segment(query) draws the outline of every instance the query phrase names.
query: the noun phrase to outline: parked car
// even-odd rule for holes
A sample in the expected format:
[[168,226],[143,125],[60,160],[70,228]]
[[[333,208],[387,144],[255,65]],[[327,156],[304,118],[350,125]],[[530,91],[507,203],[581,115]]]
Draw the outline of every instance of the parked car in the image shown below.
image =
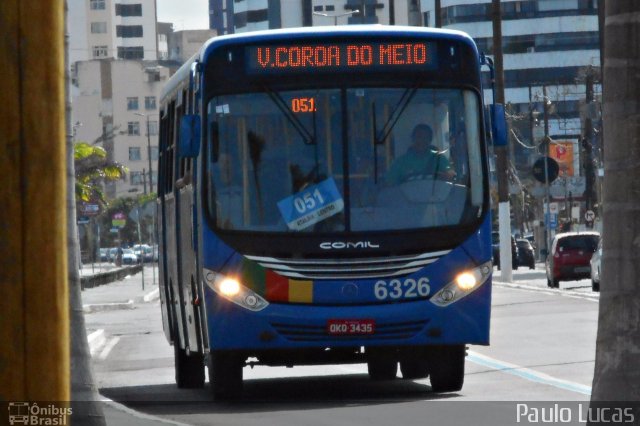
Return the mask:
[[535,269],[535,254],[534,249],[528,239],[516,239],[517,251],[517,260],[518,266],[527,266],[531,269]]
[[153,251],[152,247],[146,244],[137,244],[133,246],[133,252],[137,256],[139,261],[145,262],[149,262],[153,261]]
[[99,251],[99,257],[101,262],[107,262],[110,260],[109,257],[109,249],[107,248],[100,248]]
[[132,249],[123,249],[122,252],[122,264],[128,265],[132,265],[138,263],[138,258],[134,253]]
[[118,247],[108,248],[108,261],[113,262],[117,261],[116,260],[116,258],[118,251]]
[[576,280],[590,278],[591,272],[590,262],[592,255],[596,250],[600,239],[600,234],[596,232],[570,232],[566,233],[557,234],[552,241],[550,253],[547,258],[545,264],[546,274],[548,286],[559,288],[559,281]]
[[[500,255],[499,232],[497,231],[492,231],[492,249],[493,263],[500,271]],[[514,237],[512,235],[511,239],[512,261],[512,267],[514,270],[517,269],[518,263],[518,254],[516,242]]]
[[599,242],[596,250],[593,254],[590,261],[591,276],[592,284],[592,290],[599,293],[600,287],[601,268],[602,246],[603,242],[602,237]]

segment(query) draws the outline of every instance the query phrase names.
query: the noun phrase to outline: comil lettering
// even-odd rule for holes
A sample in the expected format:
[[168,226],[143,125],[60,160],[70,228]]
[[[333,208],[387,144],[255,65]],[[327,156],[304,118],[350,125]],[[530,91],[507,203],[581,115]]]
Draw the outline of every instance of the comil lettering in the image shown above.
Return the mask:
[[364,248],[379,248],[379,244],[374,244],[369,241],[361,241],[357,242],[324,242],[320,244],[321,248],[326,250],[337,249],[341,249]]

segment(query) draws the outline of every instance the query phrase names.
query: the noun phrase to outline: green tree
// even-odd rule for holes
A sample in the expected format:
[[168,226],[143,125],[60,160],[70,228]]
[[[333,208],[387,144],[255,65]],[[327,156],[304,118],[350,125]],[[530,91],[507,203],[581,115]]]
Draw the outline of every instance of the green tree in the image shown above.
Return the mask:
[[74,144],[75,187],[76,201],[93,202],[97,202],[106,207],[107,204],[102,187],[103,182],[120,180],[124,178],[128,172],[127,168],[120,164],[115,162],[109,162],[107,158],[107,154],[104,148],[92,145],[85,142],[78,142]]
[[602,279],[599,312],[595,368],[593,384],[592,401],[640,401],[640,254],[638,247],[640,232],[640,222],[638,218],[640,185],[640,139],[639,124],[640,110],[640,22],[640,2],[630,0],[607,1],[605,5],[605,27],[603,104],[605,163],[603,244]]

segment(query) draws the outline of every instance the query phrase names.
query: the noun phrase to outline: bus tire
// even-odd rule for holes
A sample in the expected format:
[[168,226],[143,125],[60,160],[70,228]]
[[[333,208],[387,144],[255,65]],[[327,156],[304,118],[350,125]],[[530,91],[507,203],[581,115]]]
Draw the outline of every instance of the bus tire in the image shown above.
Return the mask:
[[461,390],[464,382],[465,356],[466,350],[465,345],[443,345],[441,346],[434,346],[429,349],[428,356],[428,360],[430,367],[430,377],[432,390],[435,392],[452,392]]
[[413,380],[416,379],[422,379],[428,377],[429,373],[429,364],[426,356],[426,352],[423,347],[413,347],[411,351],[408,351],[401,356],[399,364],[403,379]]
[[186,350],[179,348],[179,342],[175,341],[174,346],[175,374],[175,378],[178,388],[202,388],[204,385],[204,362],[203,355],[198,353],[192,353],[187,355]]
[[237,399],[242,396],[243,386],[243,374],[244,360],[237,354],[233,352],[223,351],[212,351],[209,358],[209,381],[214,399],[221,400]]
[[385,380],[392,380],[396,378],[398,366],[398,362],[392,351],[373,349],[368,350],[367,359],[368,374],[372,380],[380,381]]

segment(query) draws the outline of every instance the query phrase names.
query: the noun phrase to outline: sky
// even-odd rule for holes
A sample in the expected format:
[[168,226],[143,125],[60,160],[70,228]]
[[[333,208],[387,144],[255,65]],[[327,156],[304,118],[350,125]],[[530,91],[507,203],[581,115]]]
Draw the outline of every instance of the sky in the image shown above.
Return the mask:
[[171,22],[175,31],[198,29],[209,29],[208,0],[157,0],[157,18],[159,22]]

